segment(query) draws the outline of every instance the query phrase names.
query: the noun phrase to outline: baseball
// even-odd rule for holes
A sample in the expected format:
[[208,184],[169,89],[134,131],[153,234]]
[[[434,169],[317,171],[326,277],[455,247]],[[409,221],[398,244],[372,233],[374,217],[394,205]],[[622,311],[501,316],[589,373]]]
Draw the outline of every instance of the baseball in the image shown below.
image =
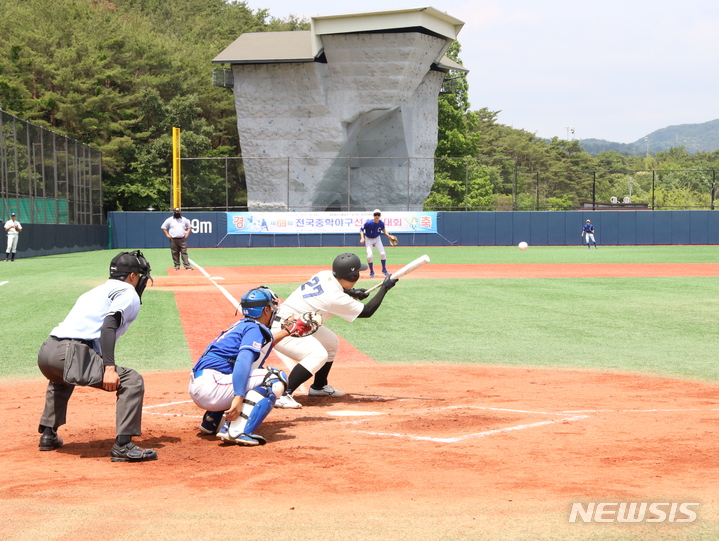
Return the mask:
[[518,248],[523,251],[527,249],[528,245],[527,242],[526,242],[523,241],[518,244]]

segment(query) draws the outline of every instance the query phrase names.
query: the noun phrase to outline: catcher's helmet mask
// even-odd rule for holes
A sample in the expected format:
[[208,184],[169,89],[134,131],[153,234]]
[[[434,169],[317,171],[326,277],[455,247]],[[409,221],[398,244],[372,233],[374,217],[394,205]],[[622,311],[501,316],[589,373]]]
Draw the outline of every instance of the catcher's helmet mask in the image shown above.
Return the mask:
[[124,281],[130,273],[138,274],[140,278],[135,288],[140,300],[148,280],[154,283],[150,274],[151,268],[149,263],[139,249],[132,252],[122,252],[115,256],[111,262],[110,267],[110,278]]
[[360,272],[368,269],[367,265],[361,263],[360,259],[355,253],[343,253],[336,257],[333,263],[332,271],[335,278],[342,279],[352,282],[358,281]]
[[256,319],[262,316],[265,307],[270,306],[272,310],[271,322],[275,318],[279,305],[279,298],[266,286],[261,286],[246,292],[241,299],[240,304],[244,318]]

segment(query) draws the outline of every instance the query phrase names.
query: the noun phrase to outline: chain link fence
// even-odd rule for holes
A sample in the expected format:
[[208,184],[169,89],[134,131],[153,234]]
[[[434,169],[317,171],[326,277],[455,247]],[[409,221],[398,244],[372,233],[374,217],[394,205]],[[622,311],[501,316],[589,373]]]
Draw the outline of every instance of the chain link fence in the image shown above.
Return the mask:
[[[226,211],[248,211],[247,171],[258,180],[250,190],[251,209],[274,211],[350,211],[364,208],[367,204],[397,211],[416,210],[418,206],[427,211],[463,211],[621,209],[674,210],[715,209],[717,170],[568,170],[524,171],[518,169],[516,160],[505,158],[365,158],[358,157],[329,159],[315,158],[220,157],[216,158],[182,158],[182,206],[189,210]],[[428,197],[421,195],[433,184],[435,188]]]
[[82,143],[41,127],[29,123],[0,110],[0,206],[1,218],[6,221],[13,211],[21,223],[104,225],[102,182],[102,152]]

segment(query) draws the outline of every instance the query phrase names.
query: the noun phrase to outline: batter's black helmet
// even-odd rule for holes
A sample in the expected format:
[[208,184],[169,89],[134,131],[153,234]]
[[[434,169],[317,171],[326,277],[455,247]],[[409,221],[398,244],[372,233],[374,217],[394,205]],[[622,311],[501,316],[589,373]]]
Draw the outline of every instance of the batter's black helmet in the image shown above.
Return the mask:
[[367,269],[367,265],[362,264],[359,257],[353,253],[343,253],[336,257],[333,263],[332,270],[334,276],[339,279],[344,279],[351,282],[356,282],[359,278],[359,272]]

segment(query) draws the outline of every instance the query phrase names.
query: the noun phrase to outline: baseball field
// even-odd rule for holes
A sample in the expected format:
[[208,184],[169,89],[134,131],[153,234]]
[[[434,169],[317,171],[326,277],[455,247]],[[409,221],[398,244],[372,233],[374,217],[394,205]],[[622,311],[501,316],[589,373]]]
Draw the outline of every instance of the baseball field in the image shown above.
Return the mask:
[[[109,262],[118,250],[22,259],[0,265],[0,348],[0,502],[0,540],[245,540],[288,539],[329,540],[714,540],[719,538],[719,261],[715,246],[530,247],[525,252],[513,247],[388,247],[389,272],[426,253],[432,262],[401,279],[372,318],[349,323],[334,317],[325,324],[341,337],[340,353],[328,381],[349,394],[338,398],[310,398],[302,388],[295,395],[303,409],[272,411],[258,431],[269,440],[266,446],[249,448],[224,444],[197,431],[202,412],[188,400],[189,369],[210,340],[238,317],[236,302],[249,288],[265,283],[283,298],[319,270],[326,269],[343,248],[189,249],[195,271],[173,271],[169,250],[144,250],[153,268],[154,285],[145,290],[140,316],[117,345],[117,363],[142,372],[146,385],[142,435],[135,442],[158,450],[159,461],[138,464],[112,463],[107,456],[114,437],[114,394],[78,387],[71,400],[67,424],[58,430],[66,445],[54,452],[39,452],[37,428],[47,384],[36,367],[37,349],[82,293],[106,280]],[[272,354],[270,364],[289,371],[292,362]],[[377,284],[365,274],[357,288]],[[352,249],[364,260],[363,248]]]

